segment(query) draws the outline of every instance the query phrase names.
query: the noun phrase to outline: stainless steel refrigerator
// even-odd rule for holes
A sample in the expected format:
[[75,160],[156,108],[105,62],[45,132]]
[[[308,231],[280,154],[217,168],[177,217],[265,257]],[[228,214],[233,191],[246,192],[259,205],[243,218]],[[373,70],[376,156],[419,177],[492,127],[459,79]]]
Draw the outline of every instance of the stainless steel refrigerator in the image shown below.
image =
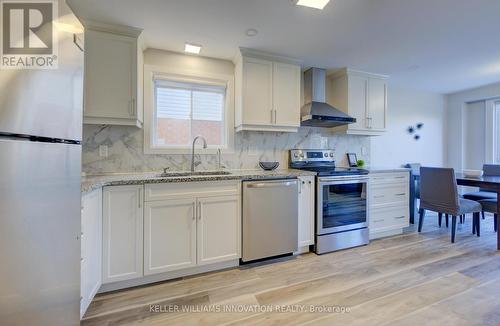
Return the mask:
[[74,35],[73,27],[81,25],[66,5],[64,0],[59,0],[59,24],[56,28],[58,36],[59,58],[59,68],[52,70],[0,70],[0,325],[79,325],[80,290],[80,229],[81,198],[80,187],[83,92],[83,55],[81,39]]

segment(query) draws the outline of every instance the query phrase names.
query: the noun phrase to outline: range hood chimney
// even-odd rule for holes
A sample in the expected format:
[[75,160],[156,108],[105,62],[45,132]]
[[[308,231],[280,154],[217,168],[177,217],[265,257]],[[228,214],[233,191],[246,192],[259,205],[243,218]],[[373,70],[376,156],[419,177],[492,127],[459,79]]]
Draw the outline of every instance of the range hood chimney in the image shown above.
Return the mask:
[[304,94],[305,104],[301,109],[301,126],[324,127],[329,128],[348,124],[356,122],[356,119],[326,103],[326,70],[318,68],[310,68],[304,72]]

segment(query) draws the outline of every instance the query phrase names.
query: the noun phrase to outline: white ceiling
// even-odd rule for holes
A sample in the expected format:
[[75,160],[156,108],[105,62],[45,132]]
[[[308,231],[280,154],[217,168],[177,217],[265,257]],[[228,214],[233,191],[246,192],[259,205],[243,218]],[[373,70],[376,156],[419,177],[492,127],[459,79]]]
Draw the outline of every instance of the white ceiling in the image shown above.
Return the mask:
[[[182,52],[186,41],[203,45],[202,56],[232,59],[239,46],[247,47],[301,59],[305,65],[333,69],[346,66],[355,69],[390,75],[392,82],[408,87],[442,93],[448,93],[500,81],[500,0],[332,0],[323,11],[293,5],[292,0],[68,0],[81,18],[142,28],[146,46]],[[260,32],[254,37],[245,36],[245,30],[255,28]]]

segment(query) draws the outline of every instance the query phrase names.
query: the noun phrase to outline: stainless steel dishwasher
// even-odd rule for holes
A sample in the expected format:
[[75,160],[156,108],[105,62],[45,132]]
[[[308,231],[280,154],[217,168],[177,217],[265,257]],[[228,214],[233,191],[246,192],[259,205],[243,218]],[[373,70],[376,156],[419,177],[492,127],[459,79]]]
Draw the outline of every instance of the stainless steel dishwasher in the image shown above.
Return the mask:
[[243,213],[242,262],[246,262],[293,253],[298,248],[298,183],[297,179],[280,179],[276,180],[254,181],[243,181]]

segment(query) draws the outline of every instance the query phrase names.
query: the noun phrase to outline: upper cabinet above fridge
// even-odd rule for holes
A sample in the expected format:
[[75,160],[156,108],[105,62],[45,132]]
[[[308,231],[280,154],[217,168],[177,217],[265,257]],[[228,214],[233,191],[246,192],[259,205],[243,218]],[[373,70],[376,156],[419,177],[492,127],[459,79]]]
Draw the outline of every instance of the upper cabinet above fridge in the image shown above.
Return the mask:
[[297,61],[279,56],[270,55],[247,49],[242,49],[235,61],[236,98],[235,125],[236,131],[263,131],[296,132],[300,126],[301,88],[301,67]]
[[91,124],[124,125],[142,127],[143,121],[142,89],[143,81],[143,50],[140,44],[140,35],[142,30],[136,28],[103,24],[86,21],[85,26],[85,90],[84,113],[84,124]]
[[341,110],[350,116],[356,118],[356,122],[351,124],[334,128],[335,131],[348,134],[374,136],[380,135],[385,132],[387,125],[387,84],[387,76],[356,71],[344,68],[330,76],[329,85],[327,92],[327,102],[333,106]]

